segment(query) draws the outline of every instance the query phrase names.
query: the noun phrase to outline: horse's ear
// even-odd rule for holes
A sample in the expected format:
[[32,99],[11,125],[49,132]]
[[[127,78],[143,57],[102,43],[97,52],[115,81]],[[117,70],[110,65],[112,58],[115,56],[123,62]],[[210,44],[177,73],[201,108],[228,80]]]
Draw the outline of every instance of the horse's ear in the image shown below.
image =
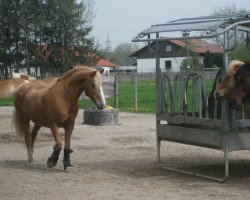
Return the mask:
[[104,69],[103,68],[98,71],[102,74],[104,73]]
[[104,70],[102,67],[101,69],[96,69],[101,73],[99,74],[103,74]]
[[91,75],[90,73],[91,77],[94,77],[96,75],[97,71],[95,70],[96,71],[91,71]]

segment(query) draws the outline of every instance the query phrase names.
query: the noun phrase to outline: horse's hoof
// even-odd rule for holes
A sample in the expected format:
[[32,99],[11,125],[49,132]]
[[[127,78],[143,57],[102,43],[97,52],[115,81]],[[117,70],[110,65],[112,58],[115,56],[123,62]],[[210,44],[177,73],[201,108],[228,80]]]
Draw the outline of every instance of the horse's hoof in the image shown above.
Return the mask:
[[71,161],[64,161],[64,168],[65,172],[72,172],[73,170],[73,165],[69,162]]
[[47,167],[50,168],[54,167],[55,166],[53,162],[47,162]]
[[70,166],[69,166],[65,168],[65,172],[70,173],[74,171],[74,169],[72,165]]
[[28,161],[31,165],[34,161],[34,158],[32,157],[33,158],[28,158]]
[[49,158],[48,158],[47,162],[47,166],[50,168],[55,167],[57,162],[55,162],[51,157]]

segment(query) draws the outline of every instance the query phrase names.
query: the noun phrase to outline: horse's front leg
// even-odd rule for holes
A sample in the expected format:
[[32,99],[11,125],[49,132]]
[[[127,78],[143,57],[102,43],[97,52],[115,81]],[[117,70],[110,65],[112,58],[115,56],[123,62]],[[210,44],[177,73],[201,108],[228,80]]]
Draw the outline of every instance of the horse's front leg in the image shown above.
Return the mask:
[[63,162],[64,166],[64,170],[67,172],[69,172],[73,170],[73,166],[70,161],[70,155],[73,151],[70,147],[71,138],[74,126],[74,121],[67,124],[69,125],[65,127],[65,140],[64,157]]
[[47,162],[47,166],[50,168],[54,167],[55,165],[56,167],[57,161],[58,161],[60,152],[62,148],[62,143],[60,135],[58,126],[57,125],[53,125],[51,128],[51,130],[55,140],[55,144],[53,148],[54,149],[52,154],[51,157],[48,158]]

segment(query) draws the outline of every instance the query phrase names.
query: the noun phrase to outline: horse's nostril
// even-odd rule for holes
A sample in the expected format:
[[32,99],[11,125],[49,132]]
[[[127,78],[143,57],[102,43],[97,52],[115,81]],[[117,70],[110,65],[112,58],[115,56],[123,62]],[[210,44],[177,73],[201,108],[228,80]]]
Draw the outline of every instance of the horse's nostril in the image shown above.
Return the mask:
[[221,97],[220,94],[217,92],[216,93],[215,91],[214,96],[218,101]]

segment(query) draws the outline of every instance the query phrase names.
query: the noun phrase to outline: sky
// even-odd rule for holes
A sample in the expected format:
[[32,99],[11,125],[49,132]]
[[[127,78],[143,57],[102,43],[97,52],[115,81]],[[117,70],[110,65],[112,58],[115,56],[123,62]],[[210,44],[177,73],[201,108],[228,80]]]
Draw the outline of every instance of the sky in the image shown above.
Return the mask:
[[104,49],[107,41],[110,40],[112,49],[114,49],[118,44],[130,42],[138,33],[154,24],[157,24],[167,22],[181,18],[205,16],[213,14],[217,8],[222,8],[227,6],[225,5],[235,5],[237,9],[245,9],[250,11],[250,0],[94,0],[95,17],[92,22],[93,28],[91,35],[95,37],[97,41]]

